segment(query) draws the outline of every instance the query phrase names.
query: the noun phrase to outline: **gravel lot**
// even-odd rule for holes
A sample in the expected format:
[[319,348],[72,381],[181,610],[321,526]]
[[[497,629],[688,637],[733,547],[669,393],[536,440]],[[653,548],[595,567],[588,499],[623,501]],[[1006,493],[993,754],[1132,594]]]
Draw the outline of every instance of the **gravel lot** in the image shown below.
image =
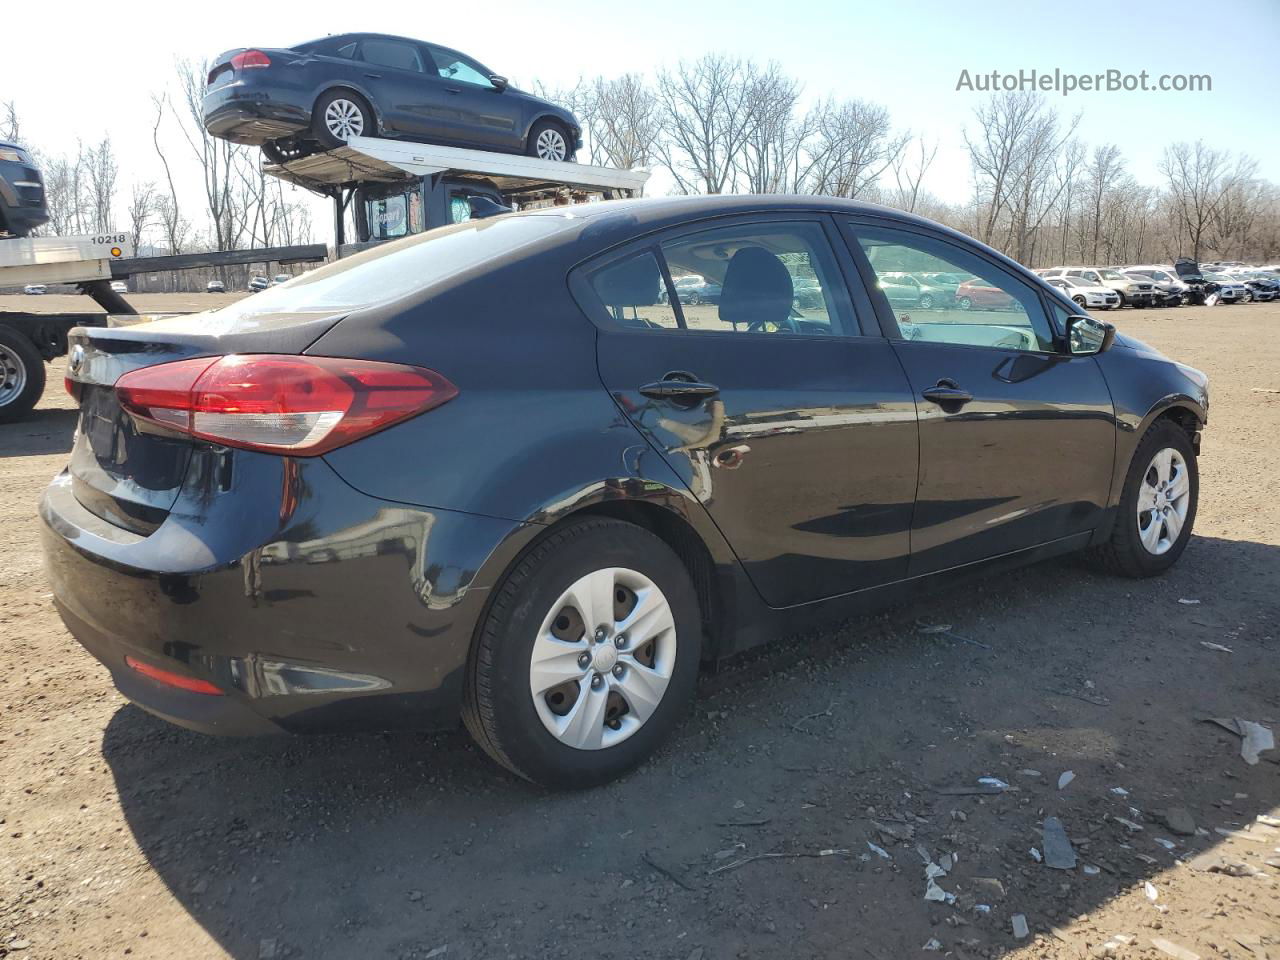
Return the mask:
[[[36,497],[66,458],[75,419],[57,369],[33,419],[0,428],[0,770],[0,954],[24,958],[180,957],[471,958],[923,958],[932,940],[950,957],[1161,957],[1158,939],[1208,958],[1280,958],[1280,832],[1254,820],[1280,814],[1280,749],[1250,767],[1239,756],[1239,738],[1202,719],[1235,716],[1280,728],[1280,305],[1112,313],[1122,329],[1211,374],[1213,410],[1203,449],[1201,505],[1195,537],[1178,567],[1163,579],[1136,583],[1097,575],[1074,560],[1056,561],[776,645],[704,677],[695,710],[670,747],[624,782],[579,795],[552,795],[512,779],[484,759],[463,733],[220,741],[170,727],[122,701],[102,668],[71,640],[52,609],[38,554]],[[1046,816],[1062,820],[1082,863],[1070,872],[1035,862]],[[928,902],[920,844],[934,861],[955,858],[937,885],[957,902]],[[993,775],[1013,788],[992,797],[947,792]],[[1205,834],[1180,835],[1159,819],[1167,808],[1182,808]],[[1014,938],[1013,915],[1024,914],[1031,934]],[[950,634],[921,632],[918,625],[951,624]]]

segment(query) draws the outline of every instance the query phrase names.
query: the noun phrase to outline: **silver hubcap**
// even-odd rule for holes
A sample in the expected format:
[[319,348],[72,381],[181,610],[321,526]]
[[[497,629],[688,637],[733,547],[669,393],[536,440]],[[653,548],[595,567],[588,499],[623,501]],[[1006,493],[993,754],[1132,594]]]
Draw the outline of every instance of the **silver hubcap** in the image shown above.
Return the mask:
[[537,156],[544,159],[564,160],[567,152],[567,146],[563,136],[557,129],[549,128],[542,131],[537,138],[536,145]]
[[657,711],[675,666],[677,639],[672,611],[660,588],[642,573],[624,568],[605,568],[585,575],[564,591],[543,620],[534,643],[530,666],[530,691],[536,710],[545,728],[563,744],[583,751],[613,747],[635,733]]
[[1188,467],[1181,454],[1173,448],[1164,448],[1155,454],[1143,477],[1137,501],[1137,526],[1140,539],[1145,549],[1153,555],[1161,555],[1168,551],[1177,540],[1185,524],[1191,500],[1191,491]]
[[326,128],[336,138],[344,142],[354,136],[363,135],[365,122],[363,114],[359,106],[350,100],[340,98],[334,100],[327,106],[324,117]]
[[13,401],[19,396],[25,387],[27,376],[26,368],[16,353],[4,345],[0,343],[0,406],[4,406]]

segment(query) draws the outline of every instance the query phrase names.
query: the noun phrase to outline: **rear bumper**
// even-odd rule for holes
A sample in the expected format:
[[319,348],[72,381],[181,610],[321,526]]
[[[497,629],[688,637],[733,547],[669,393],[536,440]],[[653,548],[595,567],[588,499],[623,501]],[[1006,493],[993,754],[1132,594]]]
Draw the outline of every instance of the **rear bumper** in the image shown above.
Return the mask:
[[[184,489],[168,519],[148,537],[134,534],[98,518],[76,500],[66,472],[54,480],[41,500],[43,549],[57,608],[71,634],[108,669],[120,692],[143,709],[183,726],[209,733],[243,734],[401,728],[430,729],[457,725],[467,651],[489,589],[525,526],[509,521],[390,503],[358,493],[342,481],[323,460],[295,461],[252,454],[242,460],[231,491]],[[192,692],[163,684],[128,667],[126,656],[169,672],[213,683],[223,695]]]
[[0,161],[0,218],[10,231],[21,236],[49,221],[42,177],[36,169],[25,164],[11,161]]
[[260,145],[267,141],[294,135],[309,128],[311,121],[310,106],[295,102],[278,93],[256,90],[238,82],[224,85],[206,94],[203,100],[203,116],[205,128],[211,135],[234,142],[250,145]]

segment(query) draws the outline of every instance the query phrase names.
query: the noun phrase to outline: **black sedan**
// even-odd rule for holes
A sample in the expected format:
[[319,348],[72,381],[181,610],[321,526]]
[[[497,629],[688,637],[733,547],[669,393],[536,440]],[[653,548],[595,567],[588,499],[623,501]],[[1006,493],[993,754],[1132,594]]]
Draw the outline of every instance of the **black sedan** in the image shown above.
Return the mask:
[[209,70],[203,104],[204,125],[212,135],[242,144],[261,145],[269,161],[278,162],[343,144],[353,136],[381,136],[534,156],[554,160],[572,160],[581,143],[581,125],[570,111],[510,86],[505,78],[462,53],[434,44],[393,36],[361,33],[335,35],[289,48],[239,48],[220,55]]
[[0,141],[0,233],[23,237],[49,220],[43,180],[30,155],[23,147],[15,143]]
[[[109,668],[120,691],[147,711],[211,733],[448,726],[462,719],[491,757],[525,777],[558,787],[599,783],[631,769],[666,738],[692,699],[698,666],[821,619],[839,618],[969,577],[1081,549],[1121,576],[1157,576],[1176,562],[1190,539],[1198,497],[1197,454],[1208,407],[1207,378],[1087,315],[1032,273],[972,239],[916,216],[826,198],[708,196],[595,203],[470,221],[377,247],[210,314],[73,334],[67,381],[81,408],[71,462],[42,498],[43,542],[56,605],[72,634]],[[876,280],[906,264],[975,278],[1014,304],[952,316],[891,304]],[[722,287],[718,303],[689,310],[672,293],[672,277],[693,273]],[[809,306],[794,297],[798,278],[817,281]]]

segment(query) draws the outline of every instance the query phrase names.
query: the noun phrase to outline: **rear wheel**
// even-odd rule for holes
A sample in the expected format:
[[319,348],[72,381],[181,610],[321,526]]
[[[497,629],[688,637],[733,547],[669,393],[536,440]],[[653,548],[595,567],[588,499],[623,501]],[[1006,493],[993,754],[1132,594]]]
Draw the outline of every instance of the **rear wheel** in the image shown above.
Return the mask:
[[531,130],[526,143],[526,153],[531,156],[554,161],[572,161],[574,152],[565,129],[562,125],[554,121],[542,120],[535,124]]
[[1079,295],[1072,298],[1073,302],[1078,306],[1083,309],[1086,307],[1086,297]]
[[1190,538],[1198,504],[1198,467],[1190,439],[1182,428],[1168,419],[1161,419],[1150,427],[1135,452],[1126,480],[1114,527],[1109,540],[1094,551],[1095,558],[1109,571],[1134,578],[1154,576],[1170,568],[1180,556]]
[[972,309],[973,303],[970,297],[961,297],[957,302],[958,307],[963,310],[967,310]]
[[42,394],[46,380],[46,373],[42,357],[30,340],[19,331],[0,326],[0,423],[19,421],[32,410]]
[[929,310],[933,308],[934,304],[933,296],[929,294],[924,294],[919,298],[918,305],[921,310]]
[[522,777],[555,788],[583,788],[612,780],[638,765],[667,737],[692,699],[700,653],[701,621],[695,590],[682,562],[666,544],[643,528],[606,518],[591,518],[569,523],[545,537],[509,573],[496,593],[470,656],[463,714],[468,730],[488,755]]
[[307,156],[310,152],[302,142],[294,140],[278,140],[264,142],[261,146],[261,150],[265,159],[271,164],[280,164]]
[[313,133],[324,149],[333,149],[346,143],[353,136],[376,136],[376,127],[372,110],[363,98],[349,90],[335,90],[322,95],[315,105],[312,117]]

